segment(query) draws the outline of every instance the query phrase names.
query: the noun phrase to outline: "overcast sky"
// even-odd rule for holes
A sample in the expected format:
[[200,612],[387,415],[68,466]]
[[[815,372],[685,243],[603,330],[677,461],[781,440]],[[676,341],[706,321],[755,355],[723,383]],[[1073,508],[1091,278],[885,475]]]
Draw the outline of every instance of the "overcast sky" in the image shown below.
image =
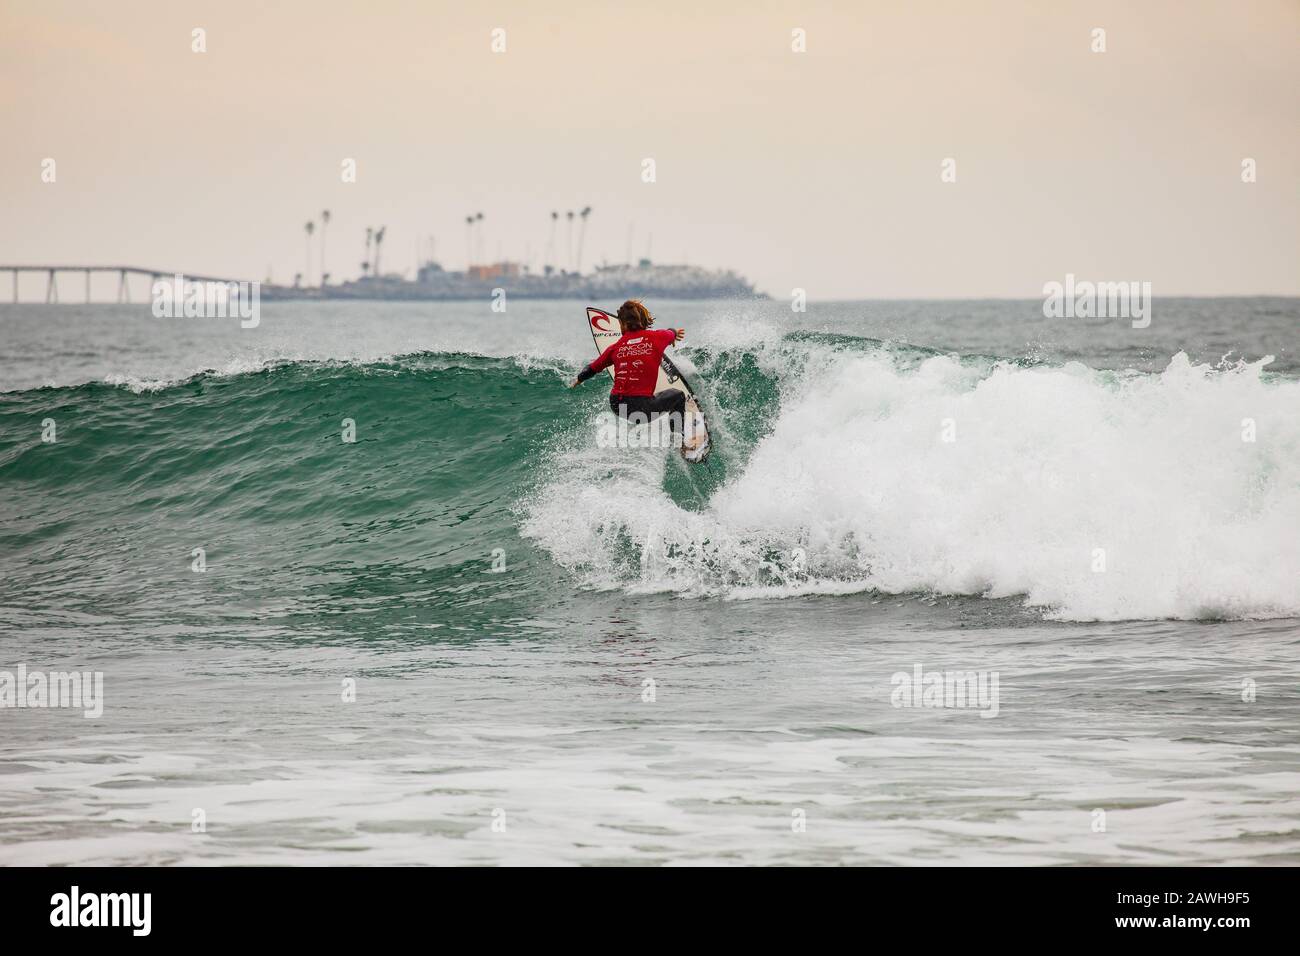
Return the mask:
[[[305,268],[304,223],[331,209],[325,260],[336,278],[358,274],[366,226],[387,225],[384,271],[412,269],[420,242],[450,269],[466,264],[465,214],[483,211],[485,256],[543,261],[551,212],[592,206],[584,262],[624,261],[631,229],[633,254],[661,261],[734,268],[777,297],[799,286],[814,298],[1038,296],[1047,280],[1150,280],[1156,294],[1300,294],[1300,2],[1292,0],[780,2],[685,0],[623,2],[231,2],[0,0],[0,263],[102,263],[284,281]],[[1257,161],[1257,183],[1241,182],[1244,158]],[[343,159],[356,159],[357,182],[341,182]],[[207,53],[191,52],[193,29],[205,29]],[[807,53],[791,51],[793,29],[806,30]],[[940,181],[944,159],[956,159],[956,183]],[[505,29],[506,52],[492,53],[492,29]],[[1105,29],[1106,53],[1092,53],[1094,27]],[[657,182],[642,182],[643,159],[654,158]],[[41,182],[44,159],[55,159],[56,182]]]

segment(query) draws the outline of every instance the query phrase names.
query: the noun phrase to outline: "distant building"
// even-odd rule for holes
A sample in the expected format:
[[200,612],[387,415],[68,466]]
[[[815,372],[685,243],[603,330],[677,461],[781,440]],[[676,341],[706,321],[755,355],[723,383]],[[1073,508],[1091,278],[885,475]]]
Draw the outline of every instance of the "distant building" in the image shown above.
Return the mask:
[[521,268],[518,263],[510,262],[500,262],[495,264],[469,266],[466,274],[469,278],[481,281],[504,278],[513,278],[521,275]]

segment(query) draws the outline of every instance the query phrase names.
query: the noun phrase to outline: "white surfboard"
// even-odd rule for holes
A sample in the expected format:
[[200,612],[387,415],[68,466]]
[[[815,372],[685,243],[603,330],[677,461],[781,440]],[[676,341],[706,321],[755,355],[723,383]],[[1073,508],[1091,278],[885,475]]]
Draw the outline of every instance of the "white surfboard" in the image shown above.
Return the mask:
[[[671,388],[686,394],[686,406],[683,444],[681,450],[682,458],[693,463],[700,463],[707,459],[710,451],[710,438],[707,425],[707,421],[691,386],[666,353],[662,356],[655,389],[656,393]],[[621,337],[621,332],[617,317],[593,306],[586,309],[589,326],[598,355]],[[612,367],[606,370],[612,379],[615,373]]]

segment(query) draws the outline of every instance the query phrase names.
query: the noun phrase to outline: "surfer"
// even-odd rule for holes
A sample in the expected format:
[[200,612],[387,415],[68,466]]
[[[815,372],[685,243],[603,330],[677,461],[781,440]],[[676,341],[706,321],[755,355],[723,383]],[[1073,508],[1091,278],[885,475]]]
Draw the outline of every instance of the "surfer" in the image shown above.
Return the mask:
[[[678,389],[668,389],[654,393],[662,356],[666,348],[684,339],[685,329],[651,329],[654,319],[641,301],[628,300],[618,309],[617,318],[623,335],[580,372],[569,387],[573,388],[612,365],[614,370],[614,384],[609,397],[611,410],[617,415],[634,423],[652,420],[668,413],[670,429],[678,433],[683,432],[683,419],[686,408],[686,394]],[[700,439],[693,435],[684,440],[686,451],[695,448]]]

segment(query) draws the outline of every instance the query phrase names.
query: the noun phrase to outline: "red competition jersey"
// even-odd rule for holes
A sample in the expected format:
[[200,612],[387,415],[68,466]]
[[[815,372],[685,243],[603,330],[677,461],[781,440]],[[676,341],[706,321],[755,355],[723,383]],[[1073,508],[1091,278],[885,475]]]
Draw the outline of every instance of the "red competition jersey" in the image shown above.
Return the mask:
[[614,383],[611,393],[616,395],[633,396],[650,396],[654,394],[662,355],[668,346],[676,340],[676,332],[671,329],[648,329],[624,334],[588,366],[592,373],[597,373],[613,365],[614,371]]

